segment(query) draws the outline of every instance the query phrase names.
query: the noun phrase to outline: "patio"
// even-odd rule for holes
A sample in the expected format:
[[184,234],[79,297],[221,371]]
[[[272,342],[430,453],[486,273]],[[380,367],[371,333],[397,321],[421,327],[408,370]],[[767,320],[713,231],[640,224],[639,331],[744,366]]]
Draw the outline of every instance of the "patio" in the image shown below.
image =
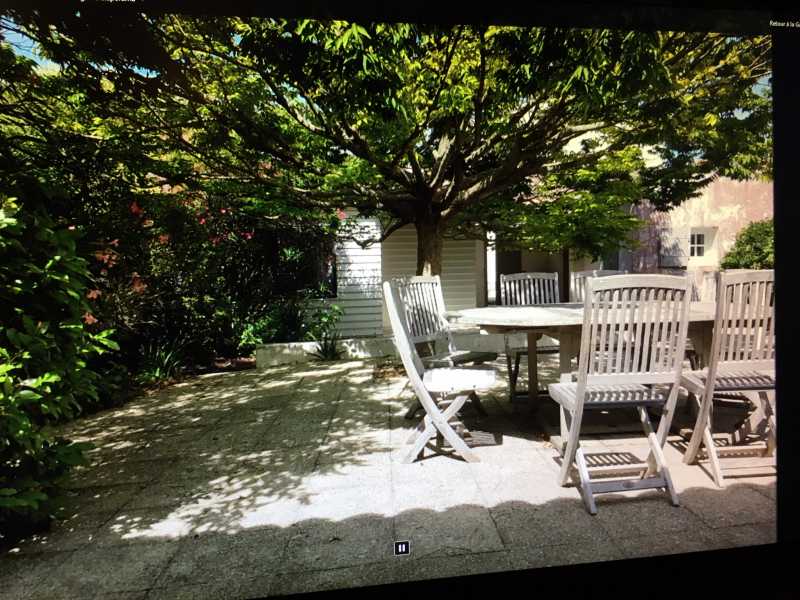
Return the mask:
[[[679,437],[671,436],[665,450],[682,506],[675,508],[659,490],[604,495],[598,499],[599,513],[593,517],[586,513],[577,489],[558,486],[556,455],[524,403],[507,403],[503,361],[497,361],[498,383],[492,393],[481,395],[488,416],[480,419],[467,405],[463,415],[480,444],[474,449],[481,462],[472,464],[446,456],[430,456],[411,464],[400,464],[414,422],[402,418],[413,397],[404,377],[375,369],[379,361],[365,360],[277,367],[264,370],[213,374],[191,380],[69,425],[63,432],[77,441],[94,441],[91,467],[78,470],[71,479],[66,518],[48,533],[26,540],[0,558],[0,587],[7,598],[243,598],[411,580],[770,543],[775,540],[775,476],[764,468],[746,470],[718,490],[703,467],[682,464]],[[557,356],[540,357],[540,382],[554,381],[558,366]],[[618,440],[588,441],[589,452],[614,452]],[[410,540],[410,556],[394,557],[393,541]],[[643,459],[647,444],[642,437],[640,448]]]

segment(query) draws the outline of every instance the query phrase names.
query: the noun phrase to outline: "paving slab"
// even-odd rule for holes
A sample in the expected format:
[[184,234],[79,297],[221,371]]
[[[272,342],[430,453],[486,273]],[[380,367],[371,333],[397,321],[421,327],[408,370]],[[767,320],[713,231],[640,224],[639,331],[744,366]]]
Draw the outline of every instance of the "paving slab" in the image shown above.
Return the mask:
[[396,515],[394,520],[395,536],[399,541],[409,540],[415,557],[419,558],[427,556],[446,556],[497,551],[505,548],[489,509],[479,505],[464,505],[443,511],[420,509],[405,510]]
[[73,598],[88,598],[101,593],[112,595],[122,592],[134,592],[149,589],[177,551],[179,545],[174,542],[151,542],[145,543],[136,543],[103,547],[92,546],[84,548],[79,552],[73,552],[69,558],[54,569],[52,577],[52,587],[44,583],[36,591],[42,593],[42,598],[52,597],[54,589],[64,594],[71,594]]
[[[466,405],[461,418],[476,435],[478,463],[466,463],[446,448],[441,455],[426,448],[425,458],[405,465],[408,438],[418,421],[403,419],[413,395],[402,377],[373,378],[376,361],[345,361],[277,367],[266,371],[208,374],[64,426],[65,434],[98,444],[89,454],[93,465],[75,472],[65,498],[64,520],[0,556],[0,589],[10,598],[242,598],[315,591],[384,583],[769,543],[775,540],[775,474],[734,477],[718,490],[704,465],[683,465],[684,439],[672,435],[665,452],[682,505],[674,508],[661,491],[653,490],[597,495],[598,515],[590,517],[575,486],[559,487],[557,453],[525,402],[507,403],[502,372],[496,390],[481,395],[487,418]],[[647,455],[647,444],[641,437],[622,434],[611,440],[595,436],[581,443],[591,453]],[[392,543],[401,538],[411,541],[411,556],[394,557]]]
[[394,546],[394,536],[393,519],[388,516],[367,514],[340,521],[324,519],[304,520],[289,527],[290,538],[286,548],[285,562],[283,568],[289,571],[317,570],[358,565],[393,558]]
[[47,598],[47,590],[55,591],[59,588],[56,576],[57,568],[72,556],[72,551],[41,552],[22,555],[12,552],[0,557],[0,588],[3,592],[3,598],[18,600],[25,600],[37,598]]
[[744,484],[729,484],[724,489],[692,488],[683,491],[680,495],[682,505],[699,517],[708,527],[721,527],[763,523],[774,521],[776,517],[776,506],[774,501]]
[[541,504],[532,504],[525,502],[513,501],[494,506],[489,509],[502,539],[505,545],[527,548],[557,545],[602,542],[611,543],[611,538],[598,520],[587,513],[580,498],[572,499],[557,499]]
[[60,519],[53,522],[48,530],[33,534],[20,541],[11,548],[10,553],[28,555],[42,552],[65,551],[75,550],[88,546],[96,540],[99,532],[115,515],[116,511],[94,512],[89,513],[68,511],[62,514]]
[[177,545],[177,550],[168,566],[163,570],[154,586],[175,588],[200,584],[218,584],[222,582],[233,582],[258,577],[265,577],[280,569],[284,560],[285,550],[289,534],[285,528],[266,527],[234,531],[230,533],[210,533],[191,536]]
[[237,579],[221,578],[214,582],[185,585],[168,585],[164,587],[153,587],[146,596],[147,600],[242,600],[254,598],[261,598],[275,594],[274,587],[274,575],[259,577],[252,577],[244,579]]
[[278,595],[285,595],[346,589],[368,586],[390,584],[400,580],[396,568],[398,559],[393,560],[332,569],[292,571],[278,573],[271,582],[271,594]]

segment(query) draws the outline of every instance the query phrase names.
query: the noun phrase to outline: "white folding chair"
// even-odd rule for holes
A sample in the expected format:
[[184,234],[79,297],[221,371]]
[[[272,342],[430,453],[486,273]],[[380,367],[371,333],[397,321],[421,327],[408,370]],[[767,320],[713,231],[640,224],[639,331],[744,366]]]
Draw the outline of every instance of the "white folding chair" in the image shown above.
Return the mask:
[[585,283],[587,278],[598,277],[613,275],[626,274],[628,271],[612,270],[584,270],[582,271],[575,271],[570,273],[570,302],[575,303],[580,303],[584,302],[585,288]]
[[396,346],[413,389],[425,411],[425,416],[408,441],[412,446],[404,462],[413,462],[423,451],[433,437],[437,437],[437,447],[441,448],[444,438],[449,443],[453,451],[469,462],[480,462],[459,433],[469,438],[469,433],[463,423],[458,420],[458,412],[472,393],[479,389],[490,389],[495,383],[495,371],[489,367],[454,367],[426,369],[411,339],[399,290],[402,281],[384,281],[383,290]]
[[697,419],[683,460],[689,465],[697,460],[701,445],[705,447],[715,483],[722,488],[724,479],[719,459],[721,455],[733,454],[742,455],[743,447],[734,445],[717,447],[712,434],[712,412],[715,394],[739,394],[758,393],[759,404],[754,403],[756,411],[743,425],[744,432],[750,429],[753,417],[759,417],[766,426],[766,446],[762,452],[764,456],[773,456],[775,451],[776,421],[770,395],[774,398],[775,370],[774,270],[737,270],[720,272],[717,290],[717,304],[709,363],[707,368],[684,373],[680,382],[694,397],[699,405]]
[[[684,276],[643,275],[620,275],[587,279],[579,363],[576,375],[564,374],[560,383],[548,385],[550,395],[560,406],[561,421],[562,461],[558,483],[565,485],[572,479],[578,486],[590,514],[597,513],[594,494],[635,489],[662,488],[666,490],[673,504],[678,506],[678,498],[672,483],[663,452],[676,404],[688,325],[690,283]],[[646,462],[609,465],[603,460],[589,460],[578,442],[584,411],[626,409],[637,409],[650,449]],[[657,432],[653,428],[648,412],[649,407],[662,407],[662,413]],[[616,475],[615,479],[593,480],[590,474]],[[638,472],[638,479],[620,478],[622,473]],[[669,386],[668,394],[663,386]]]
[[[571,272],[570,277],[570,302],[577,303],[582,303],[584,300],[586,281],[589,278],[623,274],[627,274],[629,271],[619,270],[585,270],[581,271]],[[692,346],[691,340],[687,338],[685,355],[689,362],[692,369],[698,369],[698,357],[696,352]],[[697,286],[693,283],[690,301],[701,300]]]
[[[397,289],[408,328],[411,343],[417,348],[426,347],[428,355],[422,355],[421,359],[426,368],[453,367],[468,364],[480,364],[496,360],[498,355],[493,352],[465,350],[456,347],[447,317],[440,277],[436,276],[417,276],[396,279]],[[477,394],[472,394],[470,400],[477,411],[482,415],[486,415]],[[423,409],[418,400],[406,413],[406,418],[412,419],[418,410]]]
[[[520,306],[559,303],[560,297],[557,272],[550,273],[530,272],[531,273],[500,274],[501,294],[501,305],[510,306]],[[505,335],[504,341],[509,383],[509,402],[513,402],[516,392],[521,356],[528,355],[528,360],[535,360],[538,354],[558,353],[559,349],[557,345],[537,345],[534,350],[535,355],[531,357],[528,345],[520,346],[511,345],[509,335]],[[537,335],[537,342],[542,337]]]

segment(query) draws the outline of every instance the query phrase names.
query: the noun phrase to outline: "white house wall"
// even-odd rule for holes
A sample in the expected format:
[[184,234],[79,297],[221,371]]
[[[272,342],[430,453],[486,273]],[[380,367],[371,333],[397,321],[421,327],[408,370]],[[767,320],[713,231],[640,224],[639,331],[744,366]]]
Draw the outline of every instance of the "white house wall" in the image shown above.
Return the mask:
[[[364,249],[354,241],[343,241],[336,246],[337,268],[337,297],[330,301],[343,309],[343,315],[339,324],[339,332],[342,337],[362,337],[383,334],[381,284],[383,280],[381,258],[382,244],[376,243]],[[380,235],[380,225],[376,219],[362,219],[358,220],[361,229],[359,239],[376,238]]]
[[[442,254],[442,287],[445,304],[448,310],[458,310],[483,305],[486,294],[485,283],[485,252],[483,243],[475,240],[458,240],[444,239]],[[384,278],[411,276],[416,273],[417,250],[417,238],[415,228],[410,224],[394,232],[382,245],[382,274]],[[382,310],[382,326],[385,332],[391,330],[385,306]]]

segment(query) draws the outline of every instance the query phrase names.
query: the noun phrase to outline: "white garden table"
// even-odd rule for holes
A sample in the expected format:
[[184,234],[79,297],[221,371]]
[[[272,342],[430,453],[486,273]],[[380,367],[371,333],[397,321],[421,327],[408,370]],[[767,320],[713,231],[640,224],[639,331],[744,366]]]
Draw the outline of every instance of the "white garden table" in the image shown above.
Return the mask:
[[[538,383],[536,341],[544,334],[559,340],[559,370],[561,374],[572,372],[571,361],[579,355],[584,303],[560,303],[534,306],[496,306],[461,310],[453,313],[459,324],[476,325],[490,333],[527,332],[529,353],[528,362],[528,396],[533,410],[538,406]],[[690,307],[690,321],[688,335],[701,362],[701,367],[707,365],[711,342],[711,336],[715,314],[715,302],[691,302]]]

